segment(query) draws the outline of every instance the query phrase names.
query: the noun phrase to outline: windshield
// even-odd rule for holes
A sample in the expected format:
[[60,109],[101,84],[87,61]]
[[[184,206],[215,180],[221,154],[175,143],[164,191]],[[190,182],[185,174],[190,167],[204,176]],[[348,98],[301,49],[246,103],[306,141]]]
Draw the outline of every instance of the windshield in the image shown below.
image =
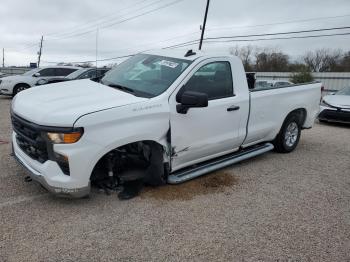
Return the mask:
[[36,72],[40,70],[40,68],[35,68],[37,69],[33,69],[29,71],[28,71],[23,74],[22,75],[26,76],[35,74]]
[[350,87],[347,87],[337,92],[336,95],[345,95],[350,96]]
[[102,79],[101,83],[107,85],[114,87],[119,87],[125,91],[126,90],[138,96],[149,97],[154,97],[159,95],[169,88],[170,86],[190,64],[192,61],[187,60],[144,54],[138,54],[125,61],[113,69]]
[[65,77],[65,78],[74,79],[78,78],[81,74],[90,69],[82,68],[84,69],[79,69],[70,74]]

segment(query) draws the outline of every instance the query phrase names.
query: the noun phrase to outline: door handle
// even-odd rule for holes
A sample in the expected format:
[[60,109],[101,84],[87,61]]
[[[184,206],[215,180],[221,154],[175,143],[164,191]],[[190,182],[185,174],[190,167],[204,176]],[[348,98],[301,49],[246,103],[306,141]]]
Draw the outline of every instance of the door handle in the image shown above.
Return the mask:
[[228,112],[235,111],[239,110],[241,108],[238,106],[232,105],[234,106],[232,106],[228,108],[227,109]]

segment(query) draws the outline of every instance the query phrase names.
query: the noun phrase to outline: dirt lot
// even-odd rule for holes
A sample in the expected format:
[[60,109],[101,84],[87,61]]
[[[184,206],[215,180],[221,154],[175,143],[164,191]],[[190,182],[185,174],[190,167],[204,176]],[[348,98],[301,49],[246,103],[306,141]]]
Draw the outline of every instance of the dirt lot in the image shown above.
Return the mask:
[[72,200],[54,198],[37,184],[24,182],[24,170],[18,166],[10,156],[10,134],[9,107],[11,99],[0,97],[0,261],[182,261],[186,260],[197,261],[350,261],[350,127],[317,124],[313,129],[304,131],[301,142],[296,151],[287,155],[272,153],[267,154],[185,184],[154,189],[146,188],[140,197],[124,202],[118,200],[116,194],[109,196],[95,191],[90,199]]

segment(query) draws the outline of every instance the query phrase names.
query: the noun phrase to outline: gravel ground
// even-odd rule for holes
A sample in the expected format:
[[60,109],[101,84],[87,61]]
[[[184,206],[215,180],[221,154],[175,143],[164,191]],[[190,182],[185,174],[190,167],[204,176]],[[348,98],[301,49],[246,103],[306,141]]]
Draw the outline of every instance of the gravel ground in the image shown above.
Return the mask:
[[90,199],[72,200],[55,198],[36,184],[24,182],[24,170],[18,166],[10,156],[10,134],[9,107],[11,99],[0,96],[0,261],[206,261],[350,261],[350,127],[333,125],[317,124],[313,129],[304,131],[298,148],[291,154],[270,153],[181,185],[156,188],[146,188],[140,197],[124,202],[118,200],[116,194],[109,196],[95,191]]

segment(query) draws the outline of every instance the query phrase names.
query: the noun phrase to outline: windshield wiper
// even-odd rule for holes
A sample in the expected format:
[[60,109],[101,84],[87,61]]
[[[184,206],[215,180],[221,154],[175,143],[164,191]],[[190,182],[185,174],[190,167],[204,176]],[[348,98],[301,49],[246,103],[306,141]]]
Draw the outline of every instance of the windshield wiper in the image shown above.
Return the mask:
[[[118,89],[122,91],[126,92],[138,97],[142,97],[149,98],[154,97],[154,95],[141,91],[132,89],[132,88],[127,87],[117,84],[106,84],[107,86]],[[103,84],[104,84],[102,80],[101,82]]]
[[115,84],[108,84],[109,87],[116,88],[120,90],[125,91],[125,92],[134,94],[135,92],[136,91],[132,89],[121,85]]

